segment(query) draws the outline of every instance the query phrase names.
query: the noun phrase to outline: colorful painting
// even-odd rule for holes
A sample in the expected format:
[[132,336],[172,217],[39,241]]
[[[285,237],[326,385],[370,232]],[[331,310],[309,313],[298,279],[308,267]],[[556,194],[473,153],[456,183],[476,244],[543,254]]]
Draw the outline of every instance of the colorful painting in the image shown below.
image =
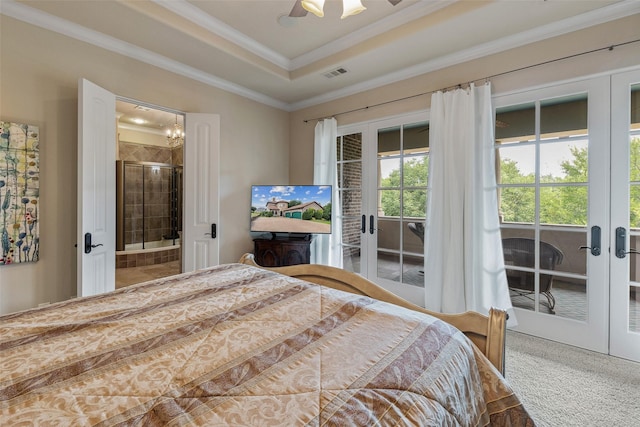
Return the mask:
[[37,126],[0,121],[0,265],[4,265],[28,262],[36,262],[39,258],[39,151],[39,131]]

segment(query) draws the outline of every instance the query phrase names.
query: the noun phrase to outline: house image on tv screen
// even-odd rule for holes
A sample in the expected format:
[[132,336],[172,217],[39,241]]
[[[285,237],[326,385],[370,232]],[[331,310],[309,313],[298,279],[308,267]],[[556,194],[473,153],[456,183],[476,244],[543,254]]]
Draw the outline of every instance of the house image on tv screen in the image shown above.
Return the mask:
[[253,186],[252,195],[251,220],[251,231],[283,233],[326,234],[331,233],[331,186]]
[[289,201],[276,201],[274,200],[267,203],[267,210],[273,212],[274,216],[278,216],[297,219],[303,219],[303,213],[308,210],[312,209],[316,211],[322,211],[323,207],[319,203],[314,201],[289,207]]

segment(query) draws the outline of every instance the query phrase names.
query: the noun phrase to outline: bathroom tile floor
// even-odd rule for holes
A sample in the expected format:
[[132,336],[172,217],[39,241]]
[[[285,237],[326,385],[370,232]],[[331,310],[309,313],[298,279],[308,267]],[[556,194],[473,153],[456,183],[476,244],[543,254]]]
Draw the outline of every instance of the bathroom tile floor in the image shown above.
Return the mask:
[[116,289],[130,285],[147,281],[157,278],[166,277],[172,275],[179,274],[181,269],[180,261],[172,261],[170,262],[139,267],[123,268],[116,269]]

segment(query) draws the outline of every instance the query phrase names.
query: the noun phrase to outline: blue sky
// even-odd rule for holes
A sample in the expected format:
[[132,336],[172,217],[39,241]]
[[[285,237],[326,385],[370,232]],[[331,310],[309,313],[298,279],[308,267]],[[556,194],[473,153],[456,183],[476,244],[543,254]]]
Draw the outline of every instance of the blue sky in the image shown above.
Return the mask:
[[331,186],[315,186],[311,185],[291,186],[263,185],[254,185],[252,188],[252,198],[251,205],[257,208],[266,206],[266,203],[274,197],[278,200],[299,200],[304,203],[315,201],[323,206],[331,201]]

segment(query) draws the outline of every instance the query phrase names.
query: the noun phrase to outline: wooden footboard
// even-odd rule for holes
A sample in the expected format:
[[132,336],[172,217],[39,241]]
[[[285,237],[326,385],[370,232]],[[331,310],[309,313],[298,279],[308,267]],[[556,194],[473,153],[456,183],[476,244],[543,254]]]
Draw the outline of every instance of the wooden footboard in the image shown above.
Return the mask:
[[459,314],[446,314],[433,312],[412,303],[384,289],[372,282],[354,273],[330,266],[315,264],[305,264],[283,267],[270,268],[259,266],[255,261],[253,254],[246,253],[242,256],[239,262],[245,264],[267,269],[289,276],[336,289],[370,297],[434,316],[451,324],[467,335],[497,369],[504,375],[504,361],[506,322],[507,316],[504,310],[492,308],[487,316],[472,311]]

